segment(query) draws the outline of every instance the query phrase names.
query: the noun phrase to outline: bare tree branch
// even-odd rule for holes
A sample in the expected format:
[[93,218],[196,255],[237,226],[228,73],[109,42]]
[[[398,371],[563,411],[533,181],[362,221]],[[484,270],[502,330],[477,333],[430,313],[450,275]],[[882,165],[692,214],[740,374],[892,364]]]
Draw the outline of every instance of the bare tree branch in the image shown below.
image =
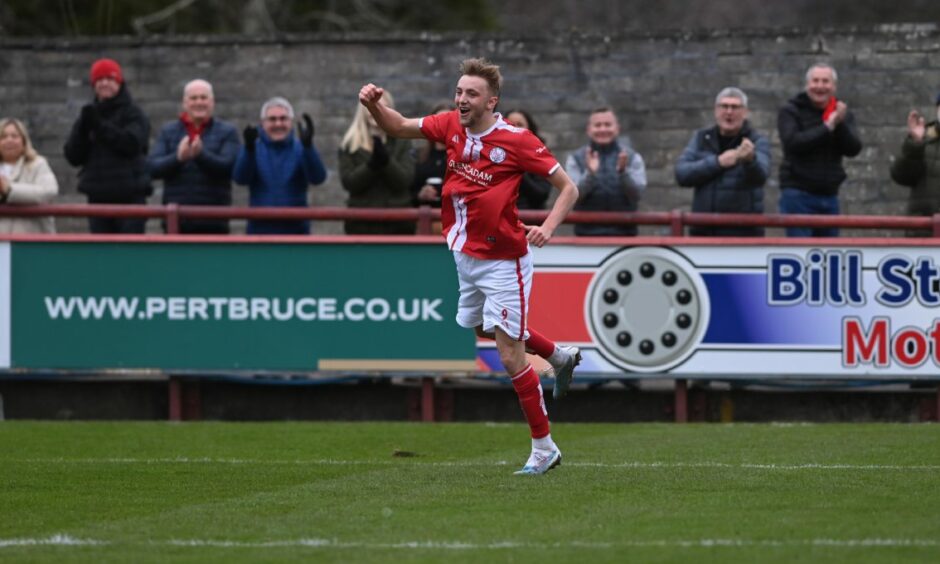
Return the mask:
[[273,19],[270,11],[265,0],[250,0],[245,9],[242,21],[242,32],[253,35],[278,32],[278,28]]
[[353,4],[355,8],[358,17],[380,29],[388,29],[393,27],[394,23],[389,19],[381,14],[376,8],[371,0],[354,0]]
[[198,0],[177,0],[176,2],[156,12],[144,16],[133,18],[131,22],[132,27],[138,35],[145,35],[147,32],[147,26],[163,21],[172,17],[178,12],[187,8]]
[[349,30],[353,26],[349,19],[337,13],[326,11],[309,11],[300,18],[301,22],[305,23],[314,21],[331,25],[340,30],[345,31]]

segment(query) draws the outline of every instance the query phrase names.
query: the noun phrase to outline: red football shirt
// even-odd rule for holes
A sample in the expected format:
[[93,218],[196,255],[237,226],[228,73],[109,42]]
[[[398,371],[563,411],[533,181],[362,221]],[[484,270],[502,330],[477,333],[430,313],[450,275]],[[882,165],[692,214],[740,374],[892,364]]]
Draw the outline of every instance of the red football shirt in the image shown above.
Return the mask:
[[483,259],[514,259],[525,255],[528,249],[524,228],[519,220],[516,204],[521,177],[526,172],[548,177],[560,166],[556,159],[540,140],[528,130],[513,126],[496,114],[496,123],[482,134],[472,134],[460,125],[458,110],[446,113],[427,116],[418,121],[421,132],[429,140],[445,144],[448,163],[443,187],[441,212],[443,231],[450,249]]

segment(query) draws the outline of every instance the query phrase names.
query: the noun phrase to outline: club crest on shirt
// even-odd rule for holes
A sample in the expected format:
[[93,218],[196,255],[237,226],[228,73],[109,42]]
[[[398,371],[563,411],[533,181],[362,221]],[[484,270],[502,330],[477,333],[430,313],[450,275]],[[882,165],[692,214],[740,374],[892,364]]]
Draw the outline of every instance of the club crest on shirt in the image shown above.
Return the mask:
[[494,163],[498,164],[504,161],[506,157],[505,150],[499,147],[494,147],[490,152],[489,157],[490,161]]

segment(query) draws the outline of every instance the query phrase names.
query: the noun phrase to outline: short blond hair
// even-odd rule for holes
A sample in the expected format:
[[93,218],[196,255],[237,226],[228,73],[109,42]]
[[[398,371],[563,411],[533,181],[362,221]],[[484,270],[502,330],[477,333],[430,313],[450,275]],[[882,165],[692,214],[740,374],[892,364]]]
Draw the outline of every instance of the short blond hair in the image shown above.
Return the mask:
[[474,76],[482,78],[486,81],[493,96],[499,97],[502,83],[502,77],[500,73],[499,66],[481,58],[471,58],[463,61],[460,65],[459,70],[462,76]]

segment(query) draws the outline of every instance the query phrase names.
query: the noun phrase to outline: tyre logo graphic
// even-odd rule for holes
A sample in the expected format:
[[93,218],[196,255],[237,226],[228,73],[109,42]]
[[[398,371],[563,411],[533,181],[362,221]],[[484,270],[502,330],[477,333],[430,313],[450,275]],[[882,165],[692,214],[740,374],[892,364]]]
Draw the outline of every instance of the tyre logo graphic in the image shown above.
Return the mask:
[[688,260],[672,250],[655,247],[638,247],[628,249],[611,256],[598,270],[589,287],[587,309],[590,330],[601,354],[617,365],[634,372],[662,372],[679,365],[693,353],[703,337],[710,313],[710,307],[704,281]]

